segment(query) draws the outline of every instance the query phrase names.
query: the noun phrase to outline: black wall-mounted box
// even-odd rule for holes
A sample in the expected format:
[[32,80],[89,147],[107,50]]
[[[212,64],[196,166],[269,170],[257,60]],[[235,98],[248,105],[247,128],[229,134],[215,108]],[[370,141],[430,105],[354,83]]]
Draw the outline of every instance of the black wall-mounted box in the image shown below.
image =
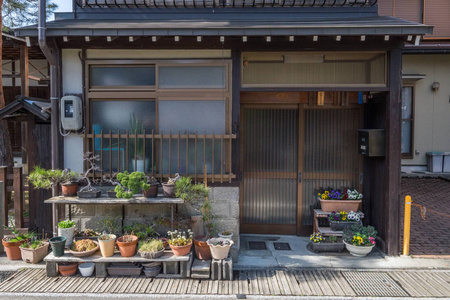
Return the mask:
[[385,129],[358,129],[358,153],[366,156],[373,157],[380,157],[385,156],[386,145],[385,142]]

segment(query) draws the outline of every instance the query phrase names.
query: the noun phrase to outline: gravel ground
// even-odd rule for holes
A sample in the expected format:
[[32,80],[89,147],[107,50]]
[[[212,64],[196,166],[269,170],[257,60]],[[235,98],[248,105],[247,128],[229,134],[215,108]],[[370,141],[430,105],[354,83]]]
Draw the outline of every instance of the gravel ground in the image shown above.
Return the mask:
[[15,273],[16,272],[10,271],[0,271],[0,283],[2,282]]

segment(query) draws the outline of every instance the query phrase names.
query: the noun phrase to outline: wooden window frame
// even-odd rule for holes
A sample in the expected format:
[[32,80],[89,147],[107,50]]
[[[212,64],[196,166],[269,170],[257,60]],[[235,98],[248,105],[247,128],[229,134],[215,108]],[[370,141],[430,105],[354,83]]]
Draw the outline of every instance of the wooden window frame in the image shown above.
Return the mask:
[[406,121],[411,122],[410,144],[410,148],[408,153],[401,153],[402,159],[413,159],[414,157],[414,123],[415,117],[414,119],[415,109],[415,86],[412,84],[403,84],[402,86],[402,90],[406,87],[411,87],[412,89],[411,98],[412,96],[411,103],[411,118],[409,119],[401,119],[401,122]]

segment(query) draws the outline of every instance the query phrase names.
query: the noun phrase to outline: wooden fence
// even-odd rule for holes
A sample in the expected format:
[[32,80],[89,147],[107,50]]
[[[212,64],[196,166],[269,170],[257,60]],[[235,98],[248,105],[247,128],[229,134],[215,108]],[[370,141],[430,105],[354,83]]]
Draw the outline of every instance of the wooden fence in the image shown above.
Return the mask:
[[[27,174],[22,174],[24,168],[20,167],[13,167],[13,173],[8,175],[6,166],[0,166],[0,181],[4,182],[2,189],[2,194],[4,195],[3,208],[4,225],[8,225],[8,196],[14,191],[14,204],[15,224],[14,224],[16,228],[24,228],[24,220],[23,216],[24,208],[24,191],[28,191],[28,187],[23,184],[27,178]],[[7,183],[12,181],[13,182],[12,186]]]
[[157,133],[153,131],[149,134],[144,131],[141,133],[125,131],[125,133],[100,132],[93,134],[84,133],[84,151],[93,153],[100,156],[99,166],[101,170],[90,175],[95,178],[102,178],[106,173],[110,175],[114,172],[129,171],[141,171],[162,181],[178,172],[181,176],[189,176],[195,181],[204,179],[202,166],[207,165],[208,180],[212,182],[224,182],[236,177],[232,172],[232,140],[237,138],[234,134],[210,134],[205,133],[201,134],[185,132],[184,134],[170,132],[165,134],[161,132]]

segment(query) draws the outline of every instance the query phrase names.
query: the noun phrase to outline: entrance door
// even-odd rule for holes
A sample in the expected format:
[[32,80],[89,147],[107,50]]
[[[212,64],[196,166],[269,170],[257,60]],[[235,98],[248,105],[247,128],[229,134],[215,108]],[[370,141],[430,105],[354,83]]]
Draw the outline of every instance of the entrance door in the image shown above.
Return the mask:
[[242,136],[242,151],[241,156],[243,176],[243,202],[241,208],[241,226],[242,232],[249,233],[283,234],[297,234],[297,217],[299,180],[298,173],[298,161],[299,117],[298,105],[269,106],[242,106],[243,123]]

